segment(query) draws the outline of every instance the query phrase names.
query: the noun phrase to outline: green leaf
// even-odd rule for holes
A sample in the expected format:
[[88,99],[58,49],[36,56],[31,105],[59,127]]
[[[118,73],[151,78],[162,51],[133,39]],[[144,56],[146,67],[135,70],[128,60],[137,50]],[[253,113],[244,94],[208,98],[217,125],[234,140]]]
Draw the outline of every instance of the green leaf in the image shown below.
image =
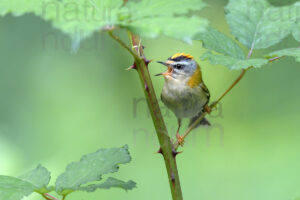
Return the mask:
[[300,42],[300,21],[298,22],[296,22],[294,27],[293,30],[293,35],[296,40]]
[[293,18],[293,13],[291,13],[291,6],[279,7],[274,7],[269,4],[266,0],[230,0],[226,8],[227,13],[226,17],[231,29],[232,34],[242,43],[248,47],[248,48],[259,49],[267,48],[278,43],[284,39],[287,35],[291,33],[291,30],[295,22],[295,18]]
[[295,3],[295,4],[291,6],[290,11],[291,9],[290,13],[291,17],[295,22],[295,23],[292,29],[292,33],[295,39],[300,42],[300,2],[299,2]]
[[131,181],[126,182],[110,177],[103,183],[98,184],[94,184],[83,187],[79,187],[81,188],[78,190],[89,192],[93,192],[98,189],[105,189],[116,188],[120,188],[126,190],[130,190],[136,187],[136,183],[130,180]]
[[160,17],[165,16],[170,17],[176,15],[182,15],[187,14],[191,11],[197,11],[202,9],[207,5],[201,0],[183,0],[179,1],[169,0],[141,0],[137,2],[131,1],[129,1],[126,5],[126,9],[129,9],[132,14],[131,20],[140,20],[144,18]]
[[89,36],[94,32],[103,28],[110,26],[118,25],[120,12],[120,8],[123,4],[123,0],[65,0],[67,1],[55,0],[1,0],[0,5],[0,14],[4,15],[10,12],[15,15],[20,15],[28,13],[32,13],[43,18],[48,21],[51,21],[54,27],[71,36],[75,40],[80,40]]
[[229,56],[236,58],[242,59],[245,58],[244,52],[236,42],[227,36],[217,30],[212,28],[208,28],[204,33],[201,33],[196,36],[196,40],[201,40],[203,43],[204,48]]
[[101,149],[94,153],[83,156],[79,162],[75,162],[68,165],[65,172],[59,176],[56,182],[56,191],[61,194],[67,194],[73,191],[79,190],[80,186],[88,183],[94,181],[98,181],[102,179],[102,175],[117,172],[119,168],[118,164],[124,164],[130,162],[131,158],[128,151],[128,147],[126,146],[122,148]]
[[188,43],[191,43],[197,33],[204,32],[208,24],[207,20],[195,16],[191,17],[181,16],[187,14],[191,11],[196,11],[200,10],[206,6],[202,0],[183,0],[179,1],[169,0],[143,0],[138,2],[129,1],[124,9],[130,10],[127,12],[132,13],[129,19],[122,22],[120,26],[127,28],[133,32],[143,37],[147,37],[154,38],[163,35],[177,39],[183,40]]
[[[117,26],[119,21],[120,8],[124,2],[121,0],[88,0],[90,1],[82,0],[73,0],[63,1],[53,0],[43,5],[43,12],[42,17],[47,20],[50,20],[55,27],[61,30],[65,33],[71,35],[72,39],[80,40],[89,36],[94,32],[103,28],[108,27]],[[53,1],[56,4],[52,5]]]
[[49,183],[51,178],[51,174],[46,168],[41,165],[38,165],[35,169],[19,177],[20,179],[28,182],[34,185],[35,187],[35,189],[39,189],[46,188]]
[[297,60],[296,61],[300,62],[300,48],[291,48],[289,49],[285,49],[273,52],[269,54],[269,56],[274,57],[279,57],[288,56],[293,57]]
[[32,13],[37,14],[41,13],[42,3],[42,1],[40,0],[26,0],[28,1],[22,0],[1,0],[0,3],[0,16],[4,16],[6,14],[11,13],[15,16],[20,16],[27,13]]
[[128,28],[141,35],[147,37],[156,37],[160,35],[164,35],[189,42],[193,39],[194,35],[204,30],[207,25],[207,20],[199,18],[187,18],[182,16],[190,12],[202,9],[205,5],[202,0],[185,0],[181,1],[165,0],[148,0],[128,2],[124,8],[122,0],[63,0],[0,0],[0,15],[11,13],[17,16],[28,13],[32,13],[52,23],[54,27],[71,36],[76,44],[93,33],[103,29],[120,26],[124,28]]
[[214,54],[211,52],[207,52],[203,54],[201,58],[204,60],[208,60],[214,65],[222,65],[227,67],[232,70],[245,69],[252,66],[253,67],[258,68],[268,63],[268,60],[266,59],[249,59],[247,60],[243,59],[239,59],[228,56],[222,55],[218,55]]
[[51,176],[50,178],[50,173],[47,169],[40,165],[38,165],[35,169],[17,178],[6,176],[0,176],[0,199],[11,200],[17,200],[29,195],[34,191],[38,192],[43,193],[49,192],[49,189],[47,189],[47,184],[48,186]]
[[192,41],[195,37],[195,35],[201,32],[205,31],[208,24],[207,21],[195,16],[190,18],[186,17],[162,17],[148,18],[141,20],[134,21],[128,24],[125,24],[124,27],[127,27],[131,31],[141,36],[146,37],[154,38],[162,35],[170,37],[177,39],[182,40],[188,43],[192,43]]
[[0,176],[0,199],[3,200],[20,200],[24,197],[29,195],[34,192],[34,185],[33,185],[30,183],[17,178],[6,176]]

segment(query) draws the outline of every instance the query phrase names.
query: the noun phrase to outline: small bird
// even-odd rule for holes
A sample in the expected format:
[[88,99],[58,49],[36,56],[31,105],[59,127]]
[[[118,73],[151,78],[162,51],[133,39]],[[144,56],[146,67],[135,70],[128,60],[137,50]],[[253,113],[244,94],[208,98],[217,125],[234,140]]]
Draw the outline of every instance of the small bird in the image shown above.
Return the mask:
[[[172,56],[165,62],[158,61],[158,63],[165,65],[168,68],[167,71],[156,75],[157,76],[164,75],[165,83],[161,95],[161,99],[167,108],[173,111],[176,116],[178,120],[178,127],[176,135],[177,141],[181,146],[184,142],[182,137],[180,136],[179,132],[181,125],[182,118],[189,118],[190,120],[189,126],[193,124],[201,115],[207,109],[209,109],[208,104],[210,98],[210,94],[208,89],[203,81],[202,74],[199,64],[194,60],[193,56],[183,53],[177,53]],[[196,126],[203,125],[210,125],[209,121],[205,118]]]

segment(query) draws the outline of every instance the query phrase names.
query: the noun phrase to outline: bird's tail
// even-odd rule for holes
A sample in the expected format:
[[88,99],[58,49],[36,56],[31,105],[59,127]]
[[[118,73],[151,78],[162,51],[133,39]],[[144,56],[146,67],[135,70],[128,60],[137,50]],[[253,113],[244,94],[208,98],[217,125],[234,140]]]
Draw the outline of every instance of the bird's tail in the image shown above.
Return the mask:
[[[200,126],[211,126],[210,122],[205,118],[204,118],[196,125],[195,129],[196,128]],[[189,128],[203,113],[204,112],[199,112],[201,113],[197,113],[199,114],[195,116],[190,119]]]

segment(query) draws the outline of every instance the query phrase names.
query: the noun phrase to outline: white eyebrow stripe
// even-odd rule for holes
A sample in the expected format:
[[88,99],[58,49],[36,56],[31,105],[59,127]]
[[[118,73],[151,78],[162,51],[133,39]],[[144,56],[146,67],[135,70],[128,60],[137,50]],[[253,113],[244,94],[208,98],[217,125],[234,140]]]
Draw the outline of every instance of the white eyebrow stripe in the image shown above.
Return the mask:
[[184,65],[188,65],[190,63],[186,61],[178,61],[180,62],[175,62],[171,64],[174,65],[179,64]]

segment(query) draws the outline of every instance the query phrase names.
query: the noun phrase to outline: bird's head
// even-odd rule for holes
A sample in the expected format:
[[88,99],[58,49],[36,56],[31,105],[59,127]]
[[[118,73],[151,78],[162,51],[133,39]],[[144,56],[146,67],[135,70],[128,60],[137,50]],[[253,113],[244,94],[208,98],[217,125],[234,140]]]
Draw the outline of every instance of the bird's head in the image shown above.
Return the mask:
[[197,82],[197,83],[202,81],[202,77],[199,65],[197,63],[191,55],[183,53],[177,53],[172,56],[165,62],[158,61],[160,62],[157,62],[164,65],[168,68],[165,72],[157,74],[156,76],[160,76],[161,75],[165,77],[166,81],[173,80],[175,80],[185,82]]

